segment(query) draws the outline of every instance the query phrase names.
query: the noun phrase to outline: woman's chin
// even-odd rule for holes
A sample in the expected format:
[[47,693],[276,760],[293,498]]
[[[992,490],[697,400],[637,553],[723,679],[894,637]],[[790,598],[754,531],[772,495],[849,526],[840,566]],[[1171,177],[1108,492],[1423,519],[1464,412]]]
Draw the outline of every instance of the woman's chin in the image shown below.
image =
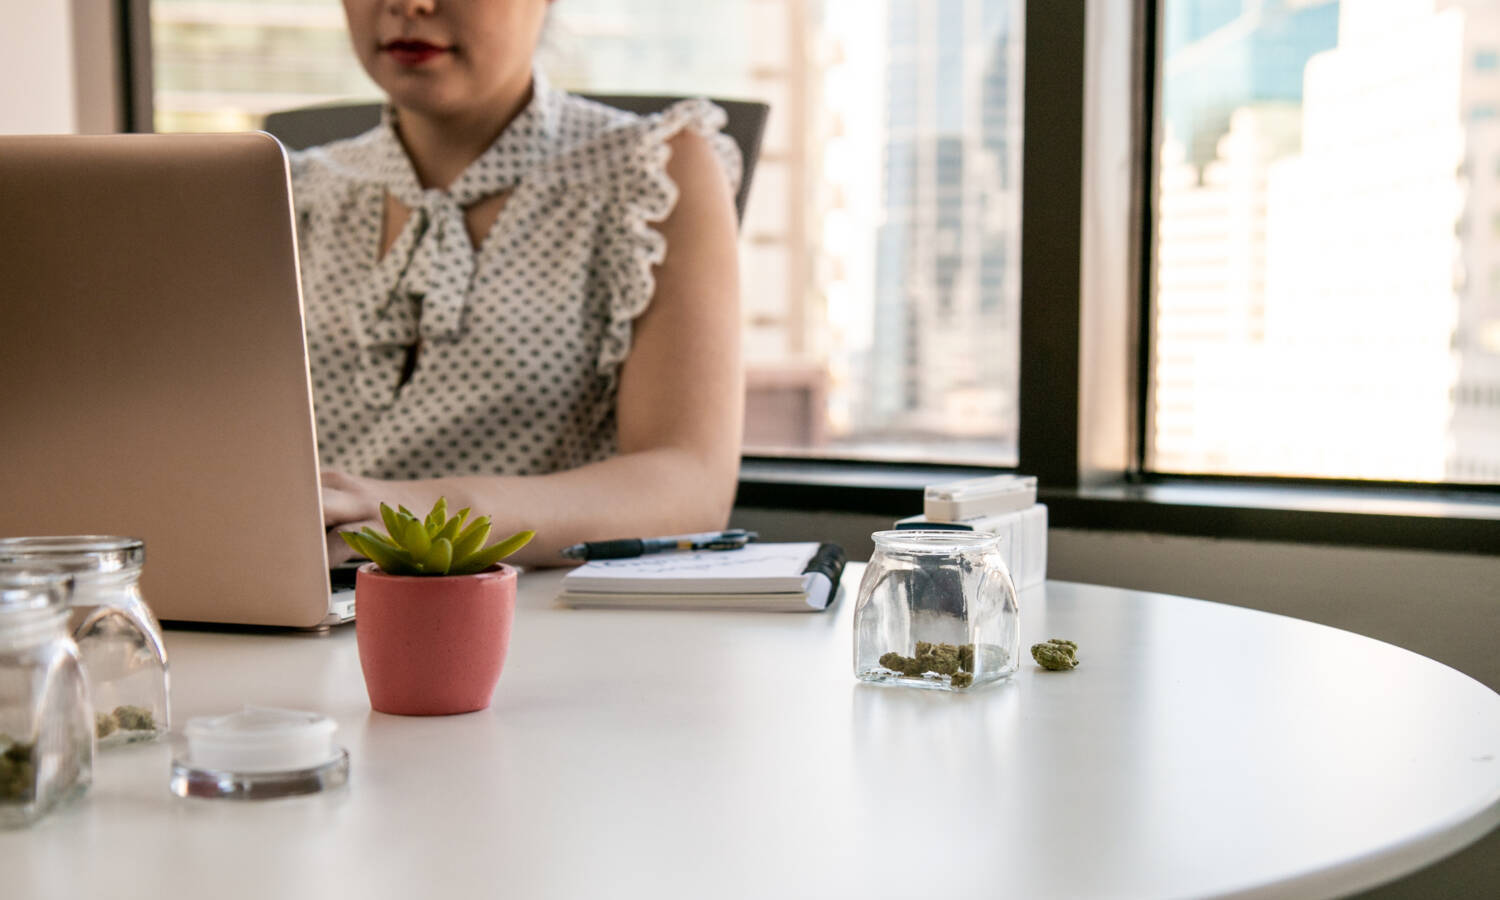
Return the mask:
[[387,95],[392,105],[398,109],[426,117],[439,118],[447,118],[463,114],[473,106],[472,101],[465,97],[462,92],[446,90],[420,89],[427,86],[414,86],[404,90],[387,89]]

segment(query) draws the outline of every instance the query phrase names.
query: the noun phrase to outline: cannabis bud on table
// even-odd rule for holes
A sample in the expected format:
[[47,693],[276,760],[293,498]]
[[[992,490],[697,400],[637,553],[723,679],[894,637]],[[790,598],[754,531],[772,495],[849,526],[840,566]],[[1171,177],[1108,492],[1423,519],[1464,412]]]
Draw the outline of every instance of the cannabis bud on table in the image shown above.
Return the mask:
[[1074,642],[1061,639],[1050,639],[1042,643],[1034,644],[1031,648],[1031,656],[1041,666],[1049,670],[1070,670],[1078,665],[1076,654],[1078,644]]

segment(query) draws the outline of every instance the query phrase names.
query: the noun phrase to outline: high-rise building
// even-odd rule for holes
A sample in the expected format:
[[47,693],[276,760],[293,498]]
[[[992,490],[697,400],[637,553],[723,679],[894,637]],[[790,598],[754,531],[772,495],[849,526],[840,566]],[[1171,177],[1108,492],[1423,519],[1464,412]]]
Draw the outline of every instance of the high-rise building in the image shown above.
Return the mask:
[[1453,346],[1458,354],[1458,374],[1453,388],[1445,476],[1454,481],[1500,483],[1500,10],[1492,2],[1463,4],[1457,11],[1463,18],[1459,107],[1464,133],[1464,160],[1457,179],[1465,188],[1464,207],[1459,223],[1462,263],[1459,281],[1460,304]]
[[951,452],[991,458],[1014,456],[1017,428],[1019,189],[1022,41],[1019,10],[1013,0],[890,0],[881,223],[877,231],[872,344],[863,366],[863,394],[856,405],[851,431],[868,440],[944,442]]
[[1276,350],[1284,413],[1278,424],[1301,436],[1282,447],[1273,467],[1299,474],[1442,481],[1456,458],[1469,458],[1471,448],[1454,446],[1452,403],[1458,384],[1461,311],[1487,286],[1468,277],[1474,260],[1493,253],[1494,230],[1468,212],[1493,205],[1463,173],[1483,161],[1467,159],[1480,94],[1500,99],[1498,91],[1479,92],[1472,62],[1481,34],[1500,40],[1499,20],[1489,4],[1415,0],[1343,0],[1338,47],[1313,58],[1306,70],[1301,153],[1280,163],[1270,182],[1266,339]]
[[1163,116],[1171,132],[1185,148],[1187,160],[1200,167],[1213,160],[1219,137],[1228,130],[1230,118],[1236,108],[1257,103],[1295,103],[1301,101],[1303,68],[1312,54],[1330,48],[1335,44],[1339,13],[1339,0],[1169,0],[1164,6]]
[[1266,430],[1257,412],[1265,405],[1265,383],[1258,370],[1264,365],[1266,288],[1267,186],[1271,164],[1298,148],[1301,112],[1294,104],[1260,103],[1235,110],[1227,133],[1220,138],[1215,159],[1202,169],[1187,160],[1184,146],[1169,136],[1162,146],[1157,207],[1155,323],[1153,330],[1153,468],[1166,472],[1244,470]]
[[1247,104],[1232,113],[1231,127],[1198,181],[1188,153],[1170,143],[1164,153],[1159,201],[1153,460],[1157,469],[1410,480],[1500,481],[1500,9],[1478,0],[1342,0],[1336,46],[1309,59],[1300,108]]

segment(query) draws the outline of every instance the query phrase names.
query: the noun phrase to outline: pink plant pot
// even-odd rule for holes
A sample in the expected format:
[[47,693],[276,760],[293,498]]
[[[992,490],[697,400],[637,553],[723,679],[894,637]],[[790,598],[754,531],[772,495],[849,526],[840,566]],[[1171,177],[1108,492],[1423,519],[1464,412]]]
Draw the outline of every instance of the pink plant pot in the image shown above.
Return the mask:
[[439,577],[391,576],[369,562],[358,569],[356,579],[356,636],[362,670],[373,710],[400,715],[448,715],[488,708],[507,652],[515,606],[517,570],[504,564],[477,574]]

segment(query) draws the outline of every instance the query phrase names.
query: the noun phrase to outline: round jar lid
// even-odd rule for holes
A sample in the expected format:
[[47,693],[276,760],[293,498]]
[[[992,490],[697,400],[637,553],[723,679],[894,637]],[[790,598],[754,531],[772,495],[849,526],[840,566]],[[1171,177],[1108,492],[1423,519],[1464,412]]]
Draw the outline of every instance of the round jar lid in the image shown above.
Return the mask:
[[186,756],[174,760],[169,787],[178,796],[237,799],[263,799],[313,793],[347,783],[349,762],[348,752],[332,742],[337,725],[328,717],[309,712],[246,706],[242,711],[225,715],[190,719],[186,726]]
[[185,727],[188,746],[188,761],[196,767],[229,772],[284,772],[312,768],[325,763],[338,754],[332,739],[337,726],[331,718],[308,712],[246,706],[242,711],[221,716],[192,718]]

